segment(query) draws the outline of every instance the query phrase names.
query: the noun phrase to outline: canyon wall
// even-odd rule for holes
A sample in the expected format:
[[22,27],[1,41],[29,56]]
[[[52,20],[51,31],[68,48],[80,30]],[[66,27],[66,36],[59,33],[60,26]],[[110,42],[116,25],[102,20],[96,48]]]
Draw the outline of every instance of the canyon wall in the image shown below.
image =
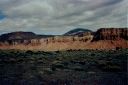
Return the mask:
[[128,29],[126,28],[102,28],[98,30],[94,35],[94,40],[93,38],[94,41],[101,40],[118,40],[123,39],[128,40]]
[[2,41],[1,44],[4,43],[2,44],[11,45],[21,45],[19,44],[26,45],[39,45],[45,43],[47,44],[52,43],[56,43],[56,42],[60,43],[75,42],[76,41],[85,42],[89,40],[92,40],[93,36],[93,34],[92,36],[90,32],[86,32],[78,35],[72,36],[56,36],[45,38],[39,38],[25,39],[20,37],[20,38],[15,37],[12,39],[10,39],[10,37]]
[[84,32],[77,35],[71,36],[62,36],[64,35],[58,36],[54,36],[46,38],[40,38],[24,39],[16,39],[8,40],[1,42],[0,43],[0,49],[12,49],[29,50],[36,50],[53,51],[64,50],[68,50],[73,49],[71,50],[88,49],[114,49],[118,47],[121,48],[128,48],[128,29],[126,28],[101,28],[94,33],[90,32]]

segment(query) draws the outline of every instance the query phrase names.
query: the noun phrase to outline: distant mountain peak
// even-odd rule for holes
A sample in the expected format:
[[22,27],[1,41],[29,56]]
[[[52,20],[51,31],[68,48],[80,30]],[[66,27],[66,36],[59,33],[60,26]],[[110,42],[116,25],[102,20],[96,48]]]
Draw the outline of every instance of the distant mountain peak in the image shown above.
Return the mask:
[[78,28],[71,30],[63,35],[69,35],[67,36],[72,35],[70,36],[75,35],[86,32],[93,32],[91,30],[82,28]]
[[0,36],[0,40],[3,41],[17,39],[31,39],[37,36],[36,35],[36,34],[32,32],[25,32],[21,31],[18,31],[14,32],[3,34]]

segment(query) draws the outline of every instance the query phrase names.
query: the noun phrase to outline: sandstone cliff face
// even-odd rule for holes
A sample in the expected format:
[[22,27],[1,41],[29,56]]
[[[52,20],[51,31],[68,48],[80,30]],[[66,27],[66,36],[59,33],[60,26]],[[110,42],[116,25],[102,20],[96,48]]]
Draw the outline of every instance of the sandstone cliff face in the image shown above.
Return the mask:
[[104,40],[118,40],[123,39],[128,40],[128,29],[126,28],[102,28],[98,30],[94,35],[93,41]]
[[80,36],[82,37],[76,36],[58,36],[46,38],[36,39],[32,39],[30,43],[30,44],[34,44],[37,45],[47,43],[45,44],[56,43],[61,43],[59,44],[63,43],[67,43],[80,42],[84,42],[91,41],[93,37],[89,32],[88,36],[85,32],[86,35]]
[[80,33],[80,35],[68,36],[54,36],[45,38],[41,38],[25,39],[15,39],[9,40],[2,42],[0,42],[0,49],[12,49],[29,50],[38,50],[51,51],[66,50],[73,49],[71,50],[88,49],[115,49],[117,47],[124,48],[128,48],[128,29],[126,28],[100,28],[93,36],[92,32],[88,32]]

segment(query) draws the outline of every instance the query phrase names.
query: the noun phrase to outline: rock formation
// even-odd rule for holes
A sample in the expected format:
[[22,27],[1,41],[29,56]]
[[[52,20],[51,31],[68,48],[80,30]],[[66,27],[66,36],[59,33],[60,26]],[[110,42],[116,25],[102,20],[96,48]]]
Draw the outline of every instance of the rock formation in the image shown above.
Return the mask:
[[93,41],[104,40],[118,40],[123,39],[128,40],[128,29],[126,28],[103,28],[99,29],[94,35],[94,37]]
[[30,32],[16,32],[12,33],[4,34],[0,36],[0,49],[12,49],[29,50],[42,50],[51,51],[64,50],[68,50],[73,49],[71,50],[88,49],[114,49],[118,47],[123,48],[128,48],[128,29],[126,28],[101,28],[94,33],[90,32],[82,32],[78,33],[77,31],[77,35],[73,35],[69,36],[70,35],[51,36],[44,37],[42,34],[39,38],[38,35],[35,34]]

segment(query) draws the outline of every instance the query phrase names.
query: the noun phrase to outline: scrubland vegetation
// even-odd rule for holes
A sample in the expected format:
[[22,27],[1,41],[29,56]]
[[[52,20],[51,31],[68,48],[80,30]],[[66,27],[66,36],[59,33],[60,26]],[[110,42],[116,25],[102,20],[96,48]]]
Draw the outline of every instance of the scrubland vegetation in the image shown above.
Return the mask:
[[76,50],[58,51],[53,52],[35,51],[30,51],[10,50],[0,50],[0,85],[127,85],[127,63],[128,49],[121,49],[117,50],[104,51],[98,50],[80,50],[74,51]]

